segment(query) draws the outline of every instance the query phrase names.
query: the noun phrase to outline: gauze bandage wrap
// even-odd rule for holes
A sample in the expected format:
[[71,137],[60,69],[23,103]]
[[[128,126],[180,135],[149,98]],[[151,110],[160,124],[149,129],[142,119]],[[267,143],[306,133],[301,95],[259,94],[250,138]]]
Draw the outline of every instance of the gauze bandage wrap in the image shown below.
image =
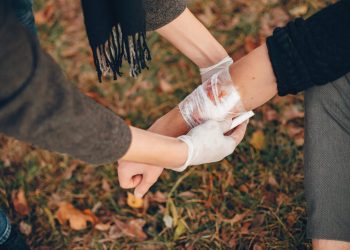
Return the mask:
[[201,69],[202,79],[207,79],[179,104],[179,109],[184,119],[191,129],[192,128],[208,120],[224,121],[223,120],[235,117],[245,112],[239,93],[235,88],[230,75],[229,68],[233,61],[231,58],[227,57],[216,65],[205,69]]
[[186,135],[177,138],[181,140],[187,144],[188,148],[188,156],[187,160],[183,166],[172,170],[176,171],[181,172],[185,170],[188,166],[215,162],[219,161],[223,159],[230,154],[232,154],[238,143],[233,137],[229,136],[225,136],[224,133],[229,130],[231,124],[230,120],[219,122],[210,120],[194,128]]

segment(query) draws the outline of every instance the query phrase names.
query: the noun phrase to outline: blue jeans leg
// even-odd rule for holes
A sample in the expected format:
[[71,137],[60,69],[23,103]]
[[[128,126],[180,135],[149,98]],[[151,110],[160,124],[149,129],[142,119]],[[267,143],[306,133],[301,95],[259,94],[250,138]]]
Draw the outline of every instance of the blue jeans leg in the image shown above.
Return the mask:
[[36,29],[33,11],[32,6],[33,8],[33,0],[12,0],[13,6],[14,9],[18,20],[29,30],[34,34],[36,34],[37,30]]
[[0,211],[0,245],[1,245],[6,242],[10,235],[11,231],[11,225],[9,220],[6,214],[1,210]]

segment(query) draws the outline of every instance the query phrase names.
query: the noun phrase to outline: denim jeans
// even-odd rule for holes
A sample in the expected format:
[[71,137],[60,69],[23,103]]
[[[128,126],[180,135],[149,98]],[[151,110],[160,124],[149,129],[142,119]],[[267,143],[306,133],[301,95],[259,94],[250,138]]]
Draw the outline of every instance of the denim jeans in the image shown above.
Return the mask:
[[14,10],[18,20],[33,33],[36,34],[36,29],[33,11],[32,9],[33,5],[33,0],[12,0]]
[[1,210],[0,211],[0,245],[1,245],[9,238],[11,231],[11,225],[9,220],[5,213]]

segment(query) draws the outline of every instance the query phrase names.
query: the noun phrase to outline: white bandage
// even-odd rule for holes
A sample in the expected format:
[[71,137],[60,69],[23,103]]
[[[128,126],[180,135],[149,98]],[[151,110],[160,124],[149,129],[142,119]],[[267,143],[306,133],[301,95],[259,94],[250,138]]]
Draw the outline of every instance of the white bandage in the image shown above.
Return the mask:
[[224,59],[215,66],[200,70],[203,78],[209,78],[199,86],[178,105],[184,120],[192,128],[208,120],[213,120],[220,121],[237,116],[245,111],[243,107],[239,93],[235,88],[229,71],[229,67],[234,62],[229,57]]

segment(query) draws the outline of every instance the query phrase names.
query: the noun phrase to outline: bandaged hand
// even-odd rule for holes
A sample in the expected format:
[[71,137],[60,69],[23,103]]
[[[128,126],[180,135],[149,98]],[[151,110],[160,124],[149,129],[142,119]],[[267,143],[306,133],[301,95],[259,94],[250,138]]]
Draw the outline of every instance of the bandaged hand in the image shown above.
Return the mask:
[[222,121],[228,119],[238,116],[246,111],[242,103],[239,93],[235,87],[230,75],[229,68],[233,61],[230,57],[227,57],[214,66],[208,68],[200,69],[203,83],[199,86],[179,104],[179,108],[184,120],[185,120],[189,127],[192,128],[208,120]]
[[240,125],[229,136],[224,134],[230,129],[231,121],[227,120],[220,122],[210,120],[194,128],[186,135],[177,137],[188,145],[188,158],[184,165],[179,168],[175,168],[171,170],[180,172],[184,171],[189,166],[216,162],[221,160],[232,153],[243,138],[247,127],[248,121],[247,121]]

